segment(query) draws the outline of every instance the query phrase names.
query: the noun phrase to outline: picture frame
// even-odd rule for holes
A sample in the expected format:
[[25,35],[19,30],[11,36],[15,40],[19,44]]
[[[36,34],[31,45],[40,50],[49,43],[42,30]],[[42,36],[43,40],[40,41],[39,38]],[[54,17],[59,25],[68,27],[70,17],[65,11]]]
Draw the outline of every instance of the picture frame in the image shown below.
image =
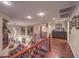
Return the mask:
[[72,21],[69,21],[69,34],[71,34],[72,25]]
[[27,26],[27,34],[31,36],[32,34],[33,36],[33,26]]
[[79,14],[76,18],[76,29],[79,29]]
[[7,26],[7,22],[9,21],[3,18],[3,24],[2,22],[3,28],[2,26],[3,30],[2,29],[3,37],[3,48],[1,49],[4,49],[8,46],[9,42],[8,38],[9,40],[8,36],[9,32],[8,33],[9,30]]
[[75,15],[72,19],[72,23],[71,21],[72,27],[74,27],[76,26],[76,17]]
[[59,24],[55,24],[55,28],[58,30],[61,30],[62,28],[62,24],[60,22]]
[[22,26],[21,29],[21,34],[24,35],[25,35],[25,26]]
[[26,44],[24,43],[26,43],[26,39],[24,38],[22,38],[22,43]]

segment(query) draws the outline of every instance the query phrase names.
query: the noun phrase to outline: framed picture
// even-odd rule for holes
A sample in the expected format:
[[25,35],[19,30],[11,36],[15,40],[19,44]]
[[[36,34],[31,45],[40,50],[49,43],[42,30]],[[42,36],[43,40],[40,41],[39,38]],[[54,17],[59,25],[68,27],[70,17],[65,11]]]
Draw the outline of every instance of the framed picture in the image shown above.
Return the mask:
[[76,26],[76,17],[75,15],[72,19],[72,23],[71,21],[72,24],[72,27]]
[[25,26],[22,26],[21,29],[21,34],[24,35],[25,35]]
[[26,39],[24,38],[22,38],[22,43],[26,44],[24,43],[26,43]]
[[7,31],[9,31],[7,27],[7,23],[8,21],[7,20],[3,18],[3,25],[2,23],[3,27],[2,26],[3,30],[2,32],[3,36],[3,49],[4,49],[8,46],[9,42],[8,37],[9,32]]
[[71,34],[72,25],[72,21],[70,21],[69,24],[69,34]]
[[61,30],[62,28],[62,24],[60,23],[58,24],[56,24],[55,27],[57,30]]
[[33,33],[33,26],[28,26],[27,29],[27,33],[28,35],[32,35]]
[[79,14],[76,18],[76,29],[79,29]]

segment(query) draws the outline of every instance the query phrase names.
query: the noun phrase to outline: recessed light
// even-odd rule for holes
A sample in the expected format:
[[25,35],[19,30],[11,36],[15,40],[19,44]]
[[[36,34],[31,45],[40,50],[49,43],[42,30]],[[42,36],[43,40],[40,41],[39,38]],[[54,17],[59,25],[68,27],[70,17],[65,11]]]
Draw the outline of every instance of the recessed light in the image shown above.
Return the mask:
[[46,14],[43,12],[38,13],[37,15],[42,17],[43,16]]
[[56,20],[56,18],[54,17],[51,19]]
[[32,16],[26,16],[27,19],[32,19]]
[[7,1],[3,1],[3,5],[4,4],[8,6],[11,6],[12,5],[11,2]]
[[58,20],[55,20],[55,22],[58,22]]

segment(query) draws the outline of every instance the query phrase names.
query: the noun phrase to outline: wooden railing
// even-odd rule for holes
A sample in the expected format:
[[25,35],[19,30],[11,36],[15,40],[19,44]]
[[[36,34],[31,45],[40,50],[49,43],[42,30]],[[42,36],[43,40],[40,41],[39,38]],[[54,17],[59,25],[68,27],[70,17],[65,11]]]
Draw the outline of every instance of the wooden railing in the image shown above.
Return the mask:
[[[22,49],[24,50],[18,51],[15,55],[14,53],[11,57],[10,55],[9,58],[19,58],[17,57],[22,58],[23,57],[28,58],[33,57],[35,51],[36,52],[37,51],[39,56],[37,57],[44,57],[50,50],[50,39],[46,37],[42,39],[35,44],[27,48]],[[43,52],[46,52],[43,54],[41,54],[40,51]],[[47,50],[42,49],[45,48]],[[40,49],[41,49],[42,50],[40,50]],[[36,55],[37,55],[37,54],[36,53]],[[35,57],[36,57],[36,56],[35,55]]]
[[32,38],[29,43],[28,43],[26,47],[28,47],[34,38],[35,39],[36,39],[36,35],[34,34],[32,37]]

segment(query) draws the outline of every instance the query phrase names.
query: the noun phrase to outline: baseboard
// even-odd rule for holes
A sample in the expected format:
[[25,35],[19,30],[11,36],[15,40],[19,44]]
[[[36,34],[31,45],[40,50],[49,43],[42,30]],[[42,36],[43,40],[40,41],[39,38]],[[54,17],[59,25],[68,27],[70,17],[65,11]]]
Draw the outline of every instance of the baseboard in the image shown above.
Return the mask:
[[69,40],[68,41],[69,45],[71,49],[74,56],[75,57],[76,57],[75,53],[73,49]]

